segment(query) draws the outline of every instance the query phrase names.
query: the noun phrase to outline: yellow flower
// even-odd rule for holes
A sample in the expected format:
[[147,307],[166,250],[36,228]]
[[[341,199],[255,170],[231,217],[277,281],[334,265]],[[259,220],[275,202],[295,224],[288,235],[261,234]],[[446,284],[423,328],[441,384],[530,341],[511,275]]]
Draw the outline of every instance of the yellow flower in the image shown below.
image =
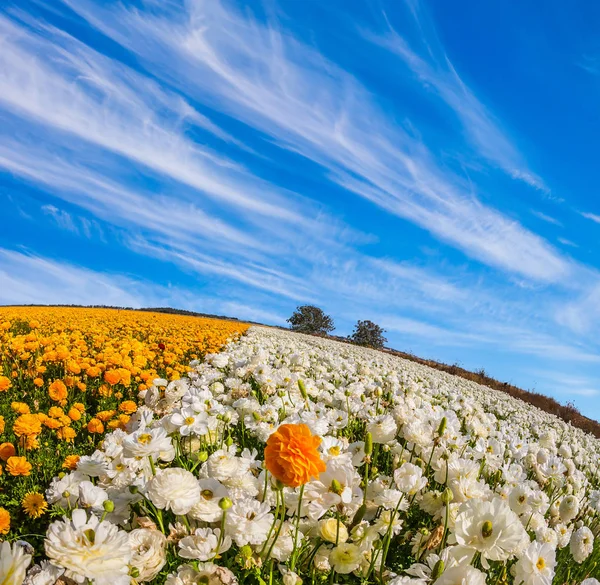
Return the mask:
[[137,406],[135,402],[131,400],[129,400],[122,402],[119,406],[119,410],[124,413],[127,414],[131,414],[137,411]]
[[48,508],[48,504],[43,495],[36,492],[28,492],[22,500],[22,507],[29,517],[34,518],[38,518],[46,512]]
[[58,430],[56,434],[59,439],[68,442],[73,442],[77,434],[75,430],[70,427],[65,426]]
[[15,476],[29,476],[32,466],[25,457],[12,456],[8,460],[6,466],[6,470],[10,475]]

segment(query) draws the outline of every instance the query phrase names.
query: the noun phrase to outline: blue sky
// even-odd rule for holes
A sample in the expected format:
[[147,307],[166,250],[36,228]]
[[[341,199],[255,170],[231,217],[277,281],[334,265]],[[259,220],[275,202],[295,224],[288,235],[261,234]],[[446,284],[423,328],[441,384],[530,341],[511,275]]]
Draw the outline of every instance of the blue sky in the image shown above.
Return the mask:
[[372,319],[387,328],[390,346],[473,369],[482,367],[497,378],[577,403],[584,413],[599,419],[600,205],[596,183],[600,88],[600,5],[592,2],[547,2],[543,12],[531,3],[355,0],[139,0],[132,2],[77,0],[7,1],[0,9],[0,303],[97,303],[136,306],[172,306],[282,325],[298,304],[315,303],[334,316],[338,334],[349,334],[356,319]]

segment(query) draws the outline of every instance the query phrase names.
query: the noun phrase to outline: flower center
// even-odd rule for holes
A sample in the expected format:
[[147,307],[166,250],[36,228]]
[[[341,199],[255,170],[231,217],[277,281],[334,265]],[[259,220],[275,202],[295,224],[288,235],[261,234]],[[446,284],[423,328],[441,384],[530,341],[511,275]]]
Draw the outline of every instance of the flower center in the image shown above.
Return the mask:
[[195,422],[195,418],[192,416],[188,416],[184,421],[185,424],[187,425],[191,425]]
[[337,456],[340,454],[340,450],[341,451],[339,446],[333,446],[329,448],[328,453],[333,456]]
[[212,500],[214,496],[214,495],[212,491],[208,489],[204,489],[206,490],[202,490],[201,494],[204,499],[207,500]]
[[152,435],[148,433],[143,433],[145,434],[141,434],[138,438],[138,442],[142,444],[146,444],[150,443],[152,439]]
[[543,570],[546,566],[545,560],[541,557],[537,560],[536,566],[539,571]]
[[488,538],[492,535],[493,531],[493,527],[492,522],[488,520],[484,522],[481,529],[481,533],[484,538]]

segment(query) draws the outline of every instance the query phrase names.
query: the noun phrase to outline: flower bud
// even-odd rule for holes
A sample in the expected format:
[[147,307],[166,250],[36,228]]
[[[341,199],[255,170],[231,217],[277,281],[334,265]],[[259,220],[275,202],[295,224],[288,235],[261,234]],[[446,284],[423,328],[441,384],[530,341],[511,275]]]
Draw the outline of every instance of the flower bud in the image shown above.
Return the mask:
[[442,502],[447,506],[448,505],[452,502],[453,498],[453,494],[451,489],[450,488],[446,488],[442,494],[441,497]]
[[444,570],[445,566],[443,559],[439,559],[434,566],[434,567],[431,573],[431,580],[434,581],[439,578],[442,574]]
[[437,434],[441,437],[444,433],[446,429],[447,425],[447,418],[443,417],[438,427]]
[[130,576],[135,579],[135,578],[139,577],[140,572],[138,568],[136,567],[130,567],[129,573],[129,577]]
[[233,439],[230,435],[225,441],[225,445],[228,447],[230,447],[233,443]]
[[372,434],[369,432],[367,432],[365,440],[364,451],[367,456],[371,455],[373,450],[373,445]]
[[242,557],[246,559],[250,559],[253,555],[253,551],[250,545],[245,545],[241,547],[239,552]]
[[333,479],[330,488],[331,491],[336,494],[339,495],[342,493],[343,489],[340,483],[337,479]]
[[110,500],[105,500],[103,503],[103,507],[106,512],[109,513],[113,512],[115,508],[114,502]]
[[298,381],[298,386],[302,396],[304,400],[308,400],[308,396],[306,388],[304,383],[300,378]]
[[232,507],[233,504],[230,498],[226,497],[224,497],[220,499],[218,504],[220,508],[224,511],[225,511]]
[[139,492],[139,490],[138,486],[134,485],[130,485],[129,487],[129,491],[131,494],[135,494]]

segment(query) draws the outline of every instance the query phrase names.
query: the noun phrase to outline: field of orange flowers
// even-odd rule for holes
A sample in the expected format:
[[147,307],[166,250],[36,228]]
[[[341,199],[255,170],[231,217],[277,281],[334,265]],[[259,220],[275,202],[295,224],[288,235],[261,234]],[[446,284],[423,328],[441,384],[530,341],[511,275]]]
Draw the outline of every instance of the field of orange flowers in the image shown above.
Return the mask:
[[238,322],[168,314],[108,309],[26,307],[0,307],[0,535],[42,534],[47,523],[48,505],[44,497],[44,491],[53,477],[62,471],[74,469],[80,456],[93,452],[106,431],[124,427],[138,406],[138,394],[157,378],[176,380],[188,370],[190,361],[219,350],[229,340],[236,338],[247,329],[247,325]]

